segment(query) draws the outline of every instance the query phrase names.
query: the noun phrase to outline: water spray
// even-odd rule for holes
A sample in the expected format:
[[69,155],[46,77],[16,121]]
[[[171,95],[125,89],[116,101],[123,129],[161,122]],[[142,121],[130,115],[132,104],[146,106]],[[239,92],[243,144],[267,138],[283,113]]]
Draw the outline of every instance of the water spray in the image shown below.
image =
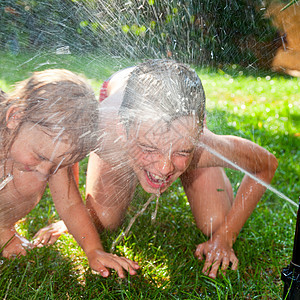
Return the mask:
[[149,198],[148,200],[143,206],[141,210],[137,212],[135,216],[131,219],[129,224],[125,230],[126,231],[122,231],[122,232],[113,242],[111,247],[110,252],[113,252],[114,251],[116,246],[119,242],[123,240],[123,238],[127,235],[136,219],[141,215],[142,215],[149,205],[153,200],[153,199],[157,198],[156,203],[156,209],[154,213],[155,215],[154,217],[152,214],[151,219],[152,223],[155,220],[157,211],[159,195],[152,194]]
[[281,278],[284,283],[283,299],[288,300],[300,300],[300,230],[300,196],[299,199],[299,205],[298,209],[296,226],[295,233],[293,251],[292,259],[290,265],[283,269],[281,273]]
[[0,184],[0,190],[1,190],[13,179],[13,175],[9,174],[8,174],[4,180],[2,177],[2,180]]
[[222,155],[216,151],[212,148],[202,142],[199,142],[198,145],[204,148],[211,153],[222,160],[248,176],[260,184],[265,187],[269,190],[274,193],[281,198],[285,200],[294,206],[297,206],[297,204],[292,200],[274,188],[269,184],[268,184],[263,181],[239,166]]

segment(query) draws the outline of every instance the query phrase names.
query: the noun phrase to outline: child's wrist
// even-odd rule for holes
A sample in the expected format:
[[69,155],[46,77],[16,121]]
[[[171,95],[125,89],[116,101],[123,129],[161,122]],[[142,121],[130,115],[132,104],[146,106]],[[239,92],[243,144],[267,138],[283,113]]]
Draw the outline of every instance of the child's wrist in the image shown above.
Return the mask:
[[79,243],[81,247],[86,254],[89,253],[94,252],[92,251],[97,251],[97,250],[105,252],[105,251],[100,241],[88,241],[84,239],[83,240],[81,243]]
[[238,234],[233,233],[235,232],[230,231],[227,229],[223,228],[220,228],[216,231],[215,231],[211,237],[212,240],[216,239],[220,239],[224,241],[231,247],[232,247],[236,240]]

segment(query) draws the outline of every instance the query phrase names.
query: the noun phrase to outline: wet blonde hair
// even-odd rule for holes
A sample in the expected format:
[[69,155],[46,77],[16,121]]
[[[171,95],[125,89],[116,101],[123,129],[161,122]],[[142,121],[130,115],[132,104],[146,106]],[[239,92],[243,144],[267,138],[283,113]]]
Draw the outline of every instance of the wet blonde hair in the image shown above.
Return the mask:
[[[16,87],[13,93],[7,96],[0,104],[1,108],[0,112],[2,125],[0,134],[2,141],[2,148],[7,155],[22,125],[28,122],[35,124],[50,133],[56,139],[67,139],[72,147],[68,153],[73,161],[75,162],[80,160],[97,147],[97,140],[96,133],[98,126],[98,104],[93,91],[84,79],[73,73],[67,70],[61,69],[50,69],[43,71],[34,73],[30,78],[19,83]],[[20,121],[17,127],[12,131],[7,128],[6,123],[6,115],[8,110],[11,106],[15,107]]]

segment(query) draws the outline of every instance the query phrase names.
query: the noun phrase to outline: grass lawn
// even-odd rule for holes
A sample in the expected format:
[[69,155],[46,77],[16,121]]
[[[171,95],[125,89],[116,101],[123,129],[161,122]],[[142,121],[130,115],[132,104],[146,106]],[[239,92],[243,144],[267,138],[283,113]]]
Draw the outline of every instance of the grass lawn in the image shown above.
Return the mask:
[[[239,259],[239,271],[228,270],[225,276],[219,276],[215,281],[200,273],[204,262],[198,262],[193,255],[197,244],[205,241],[205,236],[197,230],[185,195],[179,181],[176,181],[168,191],[161,196],[156,222],[151,223],[151,215],[155,207],[154,201],[150,206],[135,222],[130,232],[116,248],[116,252],[140,263],[141,269],[137,276],[121,280],[112,271],[112,276],[106,279],[90,271],[85,255],[70,235],[63,235],[55,245],[32,250],[24,257],[10,261],[0,258],[0,299],[6,299],[262,299],[281,299],[283,287],[280,277],[281,270],[289,264],[292,253],[297,208],[271,191],[267,191],[237,238],[234,249]],[[251,140],[264,147],[278,158],[279,166],[271,185],[296,203],[300,194],[300,80],[270,72],[249,71],[234,65],[225,67],[221,70],[197,70],[205,88],[207,98],[208,126],[215,133],[236,135]],[[85,75],[90,81],[97,95],[102,81],[115,71],[133,63],[121,58],[108,58],[102,55],[57,55],[49,53],[32,53],[20,55],[15,57],[0,53],[0,88],[8,92],[16,81],[27,78],[31,72],[48,68],[66,68]],[[48,189],[42,200],[34,210],[17,224],[18,230],[29,240],[38,229],[59,219],[52,202]],[[131,218],[142,206],[150,196],[138,188],[124,225],[124,229]],[[107,250],[118,235],[122,232],[122,228],[116,232],[104,232],[101,236]],[[226,170],[236,192],[242,177],[241,172]],[[86,160],[81,162],[80,190],[84,196]]]

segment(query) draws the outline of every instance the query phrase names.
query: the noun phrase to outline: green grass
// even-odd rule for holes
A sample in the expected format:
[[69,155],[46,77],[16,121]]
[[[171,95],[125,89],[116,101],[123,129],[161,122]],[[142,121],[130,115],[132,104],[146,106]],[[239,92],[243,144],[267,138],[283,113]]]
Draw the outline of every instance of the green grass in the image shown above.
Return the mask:
[[[186,198],[178,180],[161,198],[157,217],[155,223],[151,224],[151,215],[155,206],[154,202],[135,222],[130,233],[116,248],[116,253],[138,261],[142,267],[137,276],[119,280],[114,271],[110,278],[104,279],[90,270],[85,255],[70,235],[62,236],[55,245],[33,250],[25,257],[9,261],[2,258],[0,262],[0,299],[7,299],[262,299],[281,299],[283,287],[280,277],[281,270],[289,264],[291,258],[295,224],[296,208],[268,190],[243,228],[234,246],[235,251],[239,259],[239,271],[228,270],[225,276],[219,276],[215,281],[200,273],[204,262],[198,262],[193,255],[196,245],[205,241],[205,237],[197,230]],[[208,125],[215,133],[236,135],[252,140],[275,154],[279,161],[279,166],[273,181],[272,186],[296,202],[300,194],[299,176],[300,172],[299,109],[300,80],[268,72],[260,73],[241,69],[237,66],[228,66],[222,70],[198,70],[207,95]],[[131,63],[118,58],[114,59],[103,56],[56,56],[52,54],[40,54],[33,59],[34,53],[16,57],[8,56],[2,53],[0,57],[0,86],[6,91],[10,91],[14,83],[29,76],[30,72],[50,67],[66,68],[85,75],[91,82],[97,95],[102,81],[116,70]],[[58,219],[48,190],[39,205],[18,224],[19,231],[30,239],[38,229]],[[136,195],[127,215],[124,227],[150,196],[138,188]],[[114,232],[105,232],[101,235],[106,249],[110,248],[112,242],[120,234],[121,230]],[[236,191],[242,176],[239,172],[228,170],[227,173]],[[87,159],[81,165],[80,190],[84,194],[85,175]]]

